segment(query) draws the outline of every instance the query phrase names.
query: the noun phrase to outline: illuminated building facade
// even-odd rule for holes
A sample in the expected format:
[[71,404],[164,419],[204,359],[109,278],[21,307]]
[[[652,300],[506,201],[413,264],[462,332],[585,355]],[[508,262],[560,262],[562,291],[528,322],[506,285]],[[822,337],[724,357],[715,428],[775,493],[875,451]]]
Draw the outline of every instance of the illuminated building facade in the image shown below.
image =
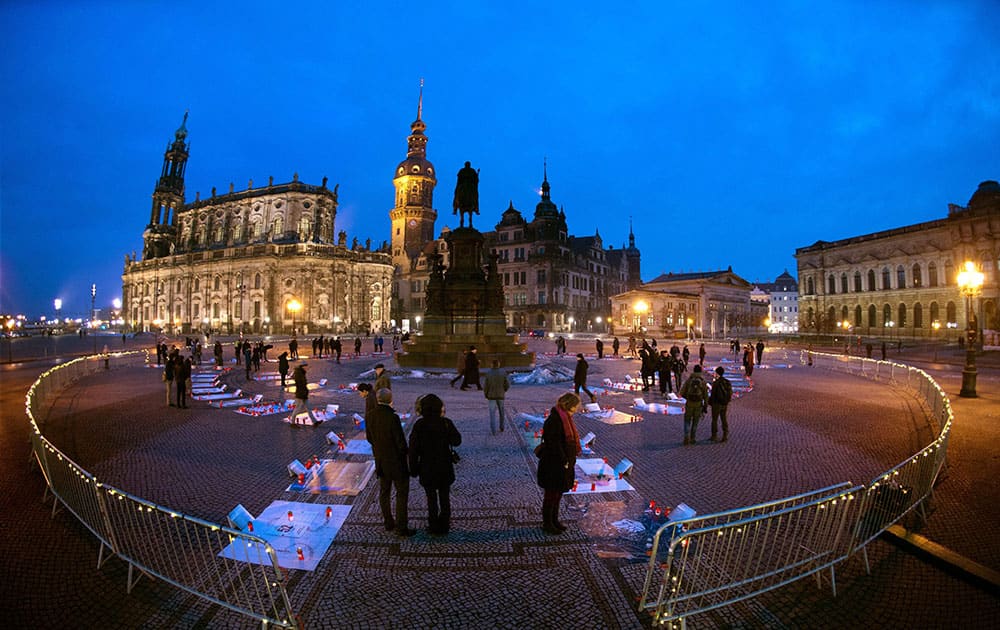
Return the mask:
[[299,182],[297,173],[290,182],[255,188],[252,181],[240,192],[231,183],[228,194],[218,195],[213,187],[211,197],[186,204],[184,177],[189,149],[185,119],[165,153],[162,171],[154,193],[150,220],[143,235],[144,245],[142,256],[126,255],[123,276],[123,316],[131,330],[164,330],[177,334],[208,330],[225,332],[288,333],[294,328],[303,334],[377,329],[389,326],[392,273],[391,259],[386,243],[374,249],[369,239],[362,245],[355,236],[349,246],[346,232],[334,230],[339,188],[328,189],[326,177],[319,186]]

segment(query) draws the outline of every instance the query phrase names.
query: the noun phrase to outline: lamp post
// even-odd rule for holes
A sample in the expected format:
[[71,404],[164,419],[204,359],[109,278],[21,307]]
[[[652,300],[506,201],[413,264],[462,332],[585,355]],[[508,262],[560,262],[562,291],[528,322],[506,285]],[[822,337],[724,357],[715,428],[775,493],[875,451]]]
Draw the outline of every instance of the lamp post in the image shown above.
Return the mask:
[[932,323],[932,344],[934,347],[934,361],[936,362],[938,358],[938,349],[936,339],[936,332],[940,329],[941,325],[939,320],[934,320]]
[[633,304],[633,310],[634,314],[633,321],[633,332],[639,332],[641,329],[641,321],[644,314],[648,311],[649,307],[647,303],[642,300],[639,300]]
[[[91,333],[96,333],[93,329],[93,324],[95,316],[96,287],[96,283],[93,283],[91,287],[92,306],[91,311],[90,321]],[[97,350],[97,341],[96,334],[94,334],[94,353],[96,356]]]
[[416,315],[415,317],[416,329],[419,330],[421,319],[422,319],[420,315]]
[[287,304],[287,308],[292,314],[292,332],[293,336],[296,335],[296,317],[297,313],[301,310],[302,306],[301,302],[294,298],[292,298]]
[[978,270],[973,262],[967,260],[964,265],[964,270],[958,273],[957,281],[961,292],[966,298],[967,319],[966,362],[962,375],[962,386],[959,396],[964,397],[977,397],[976,387],[977,373],[975,354],[976,335],[975,318],[973,311],[973,298],[977,296],[984,282],[984,274]]
[[265,315],[264,319],[264,323],[265,327],[266,335],[270,336],[270,317]]
[[575,321],[574,317],[569,317],[568,320],[569,328],[569,332],[572,333],[573,331]]

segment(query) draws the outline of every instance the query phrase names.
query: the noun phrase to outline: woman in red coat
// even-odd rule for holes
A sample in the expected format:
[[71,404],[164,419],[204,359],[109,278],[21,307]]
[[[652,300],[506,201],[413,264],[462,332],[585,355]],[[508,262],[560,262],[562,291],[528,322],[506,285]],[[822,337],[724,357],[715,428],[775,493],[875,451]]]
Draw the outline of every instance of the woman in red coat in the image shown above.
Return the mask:
[[543,531],[550,534],[561,534],[566,528],[559,520],[559,505],[563,494],[571,489],[574,483],[576,458],[581,451],[579,434],[572,417],[580,409],[580,399],[575,393],[567,393],[560,396],[543,425],[542,440],[538,450],[539,459],[537,477],[538,485],[544,489],[543,510]]

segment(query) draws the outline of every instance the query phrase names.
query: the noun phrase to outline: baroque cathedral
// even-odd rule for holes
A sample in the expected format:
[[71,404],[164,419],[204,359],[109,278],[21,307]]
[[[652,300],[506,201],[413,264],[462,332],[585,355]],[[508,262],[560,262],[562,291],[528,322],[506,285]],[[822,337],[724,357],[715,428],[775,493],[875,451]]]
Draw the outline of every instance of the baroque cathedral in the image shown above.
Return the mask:
[[184,175],[189,154],[185,116],[172,144],[167,146],[158,183],[154,189],[150,220],[143,234],[143,256],[127,255],[123,273],[123,315],[131,329],[181,334],[202,331],[265,333],[361,331],[388,326],[393,268],[386,245],[373,249],[370,240],[361,245],[355,236],[349,246],[346,233],[335,229],[339,187],[328,189],[326,177],[319,186],[300,182],[296,173],[291,182],[254,187],[252,179],[245,190],[218,194],[214,187],[209,198],[186,203]]

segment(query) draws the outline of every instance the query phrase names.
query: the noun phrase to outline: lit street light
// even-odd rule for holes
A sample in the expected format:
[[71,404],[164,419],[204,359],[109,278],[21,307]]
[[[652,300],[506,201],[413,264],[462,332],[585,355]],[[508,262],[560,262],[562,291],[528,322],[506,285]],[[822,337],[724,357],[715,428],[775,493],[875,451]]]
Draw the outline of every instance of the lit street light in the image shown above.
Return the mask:
[[941,324],[939,320],[934,320],[932,323],[932,343],[934,346],[934,361],[936,362],[938,358],[938,348],[935,337],[937,332],[940,328]]
[[643,315],[648,311],[649,307],[647,303],[642,300],[638,300],[633,306],[633,310],[635,314],[633,318],[633,332],[637,332],[641,331],[642,325],[641,323]]
[[293,336],[296,335],[296,317],[297,313],[301,310],[302,306],[301,302],[294,298],[292,298],[287,304],[287,308],[292,314],[292,332]]
[[93,330],[93,324],[95,317],[96,284],[97,283],[93,283],[91,288],[92,304],[90,320],[91,333],[94,334],[94,354],[97,355],[97,344],[96,331]]
[[977,397],[976,387],[977,373],[975,354],[976,334],[976,320],[973,310],[973,298],[977,296],[984,282],[984,274],[978,270],[973,262],[967,260],[964,265],[964,270],[958,273],[957,282],[962,294],[966,297],[967,328],[966,351],[966,364],[963,370],[962,386],[959,396],[964,397]]

